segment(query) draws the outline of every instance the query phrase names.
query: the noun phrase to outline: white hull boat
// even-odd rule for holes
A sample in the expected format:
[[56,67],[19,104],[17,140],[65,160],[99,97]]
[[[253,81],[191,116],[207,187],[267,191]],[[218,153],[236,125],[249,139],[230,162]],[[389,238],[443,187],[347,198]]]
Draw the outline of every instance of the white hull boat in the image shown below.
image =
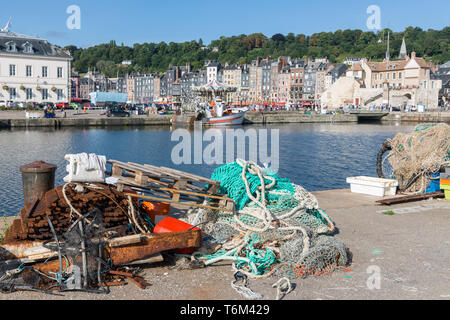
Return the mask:
[[246,112],[237,112],[239,113],[234,113],[220,117],[214,117],[208,118],[206,119],[208,124],[212,126],[236,125],[242,125],[244,121]]

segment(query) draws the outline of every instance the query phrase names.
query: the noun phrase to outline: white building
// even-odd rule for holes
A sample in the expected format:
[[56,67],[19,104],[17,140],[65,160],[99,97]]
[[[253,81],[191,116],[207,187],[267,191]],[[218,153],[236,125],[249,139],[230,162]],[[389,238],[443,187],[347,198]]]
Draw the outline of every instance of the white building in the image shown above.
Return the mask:
[[217,82],[218,72],[221,66],[220,63],[214,62],[210,62],[207,66],[207,81],[208,83],[213,81],[216,80]]
[[17,34],[4,29],[0,31],[0,102],[5,101],[9,102],[40,103],[50,102],[54,103],[63,102],[69,102],[70,96],[70,80],[71,64],[72,58],[69,53],[51,44],[46,40],[37,37],[33,37]]

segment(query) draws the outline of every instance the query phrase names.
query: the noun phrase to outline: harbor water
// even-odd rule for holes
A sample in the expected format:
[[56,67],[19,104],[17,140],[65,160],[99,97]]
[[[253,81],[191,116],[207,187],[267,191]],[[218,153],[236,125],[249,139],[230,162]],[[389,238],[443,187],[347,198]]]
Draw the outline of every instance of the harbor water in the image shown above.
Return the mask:
[[[172,160],[172,151],[179,141],[171,141],[172,131],[167,127],[110,127],[106,128],[73,128],[54,130],[49,128],[26,130],[0,130],[0,216],[9,216],[18,215],[23,206],[22,182],[19,167],[25,164],[40,160],[57,165],[56,178],[56,185],[62,185],[67,163],[64,159],[65,155],[85,152],[103,155],[110,159],[170,167],[204,176],[209,177],[218,165],[194,164],[175,165]],[[345,178],[352,176],[376,176],[376,156],[384,140],[393,137],[400,132],[411,132],[414,128],[414,124],[298,124],[266,126],[246,126],[241,129],[269,129],[269,138],[271,129],[279,130],[279,176],[287,178],[311,191],[349,188]],[[269,142],[269,154],[271,149]]]

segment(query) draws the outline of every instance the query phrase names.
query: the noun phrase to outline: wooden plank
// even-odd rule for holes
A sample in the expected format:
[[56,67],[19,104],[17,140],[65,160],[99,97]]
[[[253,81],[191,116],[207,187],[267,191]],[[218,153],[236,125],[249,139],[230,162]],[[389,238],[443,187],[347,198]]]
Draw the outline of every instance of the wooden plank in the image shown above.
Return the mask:
[[[162,234],[144,234],[145,239],[142,243],[134,244],[113,248],[109,248],[105,250],[105,256],[109,256],[115,266],[131,264],[148,258],[158,253],[174,249],[193,248],[197,248],[201,246],[202,238],[202,234],[200,230],[193,230],[191,231],[166,233]],[[34,265],[34,268],[44,273],[55,272],[59,271],[59,264],[58,260],[54,260]]]
[[127,193],[124,195],[129,196],[130,196],[134,198],[144,199],[156,201],[160,201],[165,202],[174,203],[187,206],[202,208],[214,210],[218,210],[230,212],[234,212],[228,208],[215,207],[211,206],[203,205],[197,203],[183,202],[176,201],[169,199],[170,200],[165,199],[161,199],[154,197]]
[[[59,256],[57,252],[46,248],[40,244],[35,247],[30,248],[25,250],[21,256],[17,261],[24,263],[32,263]],[[130,245],[139,244],[152,237],[156,237],[156,235],[147,234],[145,235],[140,234],[138,235],[134,235],[117,238],[111,239],[104,239],[105,243],[110,247],[113,248]]]
[[195,185],[188,183],[186,185],[186,189],[190,189],[195,191],[206,192],[206,189],[201,187],[199,187]]
[[[151,186],[147,185],[148,186],[144,186],[137,184],[135,180],[127,178],[118,178],[118,185],[123,185],[123,184],[131,186],[139,187],[141,190],[141,192],[152,193],[151,190],[149,190]],[[155,196],[159,196],[163,198],[164,199],[172,199],[173,193],[167,192],[165,192],[165,195],[154,194]],[[183,199],[186,200],[196,201],[200,201],[200,199],[193,198],[188,195],[183,195]],[[157,191],[157,188],[153,190]]]
[[145,164],[144,167],[155,170],[157,170],[162,173],[171,178],[177,179],[177,180],[182,178],[183,177],[179,175],[172,172],[168,172],[166,169],[165,171],[159,167],[156,167],[151,165]]
[[155,176],[159,178],[163,177],[163,174],[162,176],[161,172],[154,170],[150,170],[141,165],[135,163],[129,162],[128,165],[129,167],[134,168],[137,170],[141,171],[148,175]]
[[[135,174],[129,171],[126,171],[127,174],[137,177],[138,176],[142,176],[142,180],[141,181],[146,181],[144,182],[139,182],[142,184],[146,184],[149,182],[160,185],[168,186],[171,184],[164,182],[149,177],[144,173],[140,172]],[[136,181],[140,181],[136,178],[135,177]]]
[[432,193],[417,195],[413,195],[400,197],[385,199],[379,200],[375,202],[385,205],[389,205],[403,203],[417,201],[424,200],[432,198],[444,198],[445,196],[444,192],[443,191],[440,191]]
[[176,193],[180,193],[194,195],[205,198],[217,199],[221,200],[225,200],[227,201],[232,199],[225,197],[221,196],[217,196],[208,194],[204,194],[200,193],[192,192],[179,189],[166,188],[160,187],[151,187],[152,189],[156,189],[161,190],[168,191]]
[[[166,167],[158,167],[147,164],[142,165],[131,162],[125,163],[115,160],[109,160],[108,162],[113,163],[114,173],[111,175],[117,178],[119,177],[123,177],[123,169],[125,169],[129,175],[133,176],[140,186],[144,186],[144,176],[147,176],[149,181],[159,185],[163,185],[167,187],[181,188],[180,180],[184,180],[186,185],[183,185],[185,189],[213,194],[217,193],[220,187],[220,183],[216,181],[196,175]],[[207,184],[211,185],[209,191],[204,187],[200,187],[190,182]],[[160,180],[162,179],[169,180],[168,182]],[[158,178],[158,180],[153,178]]]
[[220,182],[213,180],[204,177],[189,173],[180,171],[172,168],[165,167],[161,167],[161,169],[167,170],[180,175],[185,175],[185,177],[194,179],[194,181],[207,184],[216,184]]
[[121,176],[123,173],[123,169],[119,166],[117,164],[113,164],[112,169],[111,175],[114,176]]
[[163,177],[163,175],[159,170],[155,170],[147,168],[144,166],[143,165],[131,162],[129,162],[129,164],[145,172],[159,177]]
[[131,162],[125,163],[120,161],[114,160],[109,160],[107,161],[119,165],[125,168],[133,168],[159,176],[165,175],[169,177],[178,179],[183,177],[192,179],[194,181],[207,184],[217,184],[218,182],[201,176],[166,167],[157,167],[152,165],[146,164],[143,165]]

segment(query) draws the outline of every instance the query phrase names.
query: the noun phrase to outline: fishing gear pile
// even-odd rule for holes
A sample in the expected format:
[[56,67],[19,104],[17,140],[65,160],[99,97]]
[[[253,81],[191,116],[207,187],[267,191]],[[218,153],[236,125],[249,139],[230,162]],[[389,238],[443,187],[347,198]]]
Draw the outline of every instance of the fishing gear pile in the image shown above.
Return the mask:
[[[220,249],[213,252],[206,250],[205,245],[193,255],[198,259],[203,260],[206,266],[221,261],[232,261],[233,270],[251,278],[261,278],[275,275],[281,278],[303,278],[309,275],[320,275],[348,265],[350,261],[350,253],[344,243],[333,236],[335,225],[327,214],[319,207],[317,199],[302,187],[263,168],[252,162],[238,160],[234,163],[227,164],[216,169],[211,178],[220,182],[220,192],[235,200],[236,209],[234,213],[201,209],[191,211],[186,217],[187,222],[200,226],[204,235],[204,241],[219,245]],[[210,245],[210,248],[218,246]]]
[[433,173],[439,172],[441,167],[450,164],[450,126],[446,124],[422,124],[417,126],[413,132],[408,134],[400,133],[394,138],[389,141],[391,150],[387,159],[392,167],[392,178],[399,180],[399,189],[406,192],[417,193],[423,193],[431,183]]

